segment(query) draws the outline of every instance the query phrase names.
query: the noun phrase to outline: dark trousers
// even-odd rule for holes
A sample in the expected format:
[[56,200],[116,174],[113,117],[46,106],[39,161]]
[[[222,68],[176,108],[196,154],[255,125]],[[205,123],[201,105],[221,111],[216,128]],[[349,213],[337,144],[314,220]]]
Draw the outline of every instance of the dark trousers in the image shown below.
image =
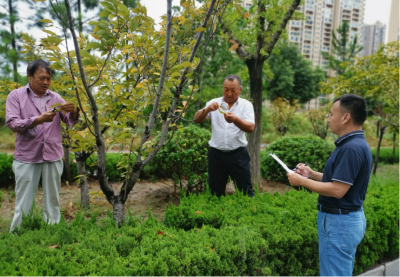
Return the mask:
[[241,147],[235,150],[226,153],[220,150],[210,147],[208,151],[208,171],[209,177],[208,182],[211,193],[219,197],[226,194],[225,193],[228,177],[229,175],[239,190],[251,197],[255,196],[252,186],[250,172],[250,158],[246,147]]

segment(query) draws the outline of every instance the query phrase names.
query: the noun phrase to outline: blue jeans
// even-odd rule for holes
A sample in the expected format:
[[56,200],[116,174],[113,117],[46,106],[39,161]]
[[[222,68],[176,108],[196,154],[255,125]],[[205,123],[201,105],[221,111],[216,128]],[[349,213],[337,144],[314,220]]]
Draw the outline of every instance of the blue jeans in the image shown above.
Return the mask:
[[363,209],[362,207],[361,210],[344,215],[338,214],[331,214],[319,211],[317,219],[319,246],[319,254],[320,276],[352,276],[353,269],[356,250],[364,235],[366,227],[366,221]]

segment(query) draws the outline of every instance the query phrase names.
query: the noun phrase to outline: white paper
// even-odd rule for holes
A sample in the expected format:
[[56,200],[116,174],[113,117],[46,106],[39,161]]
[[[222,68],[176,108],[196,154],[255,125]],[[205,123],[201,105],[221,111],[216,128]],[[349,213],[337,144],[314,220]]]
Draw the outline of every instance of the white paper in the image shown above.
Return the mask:
[[275,159],[286,171],[288,173],[293,173],[294,171],[288,168],[286,164],[281,161],[275,154],[269,153],[269,155]]

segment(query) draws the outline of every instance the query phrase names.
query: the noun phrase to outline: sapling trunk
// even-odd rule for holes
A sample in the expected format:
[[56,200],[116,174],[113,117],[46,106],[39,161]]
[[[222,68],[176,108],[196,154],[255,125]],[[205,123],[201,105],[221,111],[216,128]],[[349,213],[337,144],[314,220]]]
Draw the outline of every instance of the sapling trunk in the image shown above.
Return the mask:
[[89,157],[89,153],[83,152],[77,152],[75,153],[77,168],[78,174],[80,182],[81,196],[81,207],[85,209],[89,208],[90,207],[88,184],[86,173],[86,166],[85,168],[87,158]]
[[70,150],[68,146],[64,146],[63,144],[64,156],[64,170],[67,182],[71,182],[71,171],[70,154]]
[[380,150],[381,142],[383,138],[383,136],[387,127],[388,126],[381,126],[380,131],[380,135],[378,143],[377,148],[375,159],[373,171],[374,176],[376,173],[377,168],[379,160],[379,156]]

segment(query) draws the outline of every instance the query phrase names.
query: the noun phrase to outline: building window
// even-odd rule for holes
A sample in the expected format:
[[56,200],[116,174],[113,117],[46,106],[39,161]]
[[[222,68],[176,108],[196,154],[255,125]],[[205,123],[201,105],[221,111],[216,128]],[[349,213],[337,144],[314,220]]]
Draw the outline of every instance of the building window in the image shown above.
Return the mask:
[[291,32],[290,34],[293,36],[299,36],[300,34],[300,32]]

